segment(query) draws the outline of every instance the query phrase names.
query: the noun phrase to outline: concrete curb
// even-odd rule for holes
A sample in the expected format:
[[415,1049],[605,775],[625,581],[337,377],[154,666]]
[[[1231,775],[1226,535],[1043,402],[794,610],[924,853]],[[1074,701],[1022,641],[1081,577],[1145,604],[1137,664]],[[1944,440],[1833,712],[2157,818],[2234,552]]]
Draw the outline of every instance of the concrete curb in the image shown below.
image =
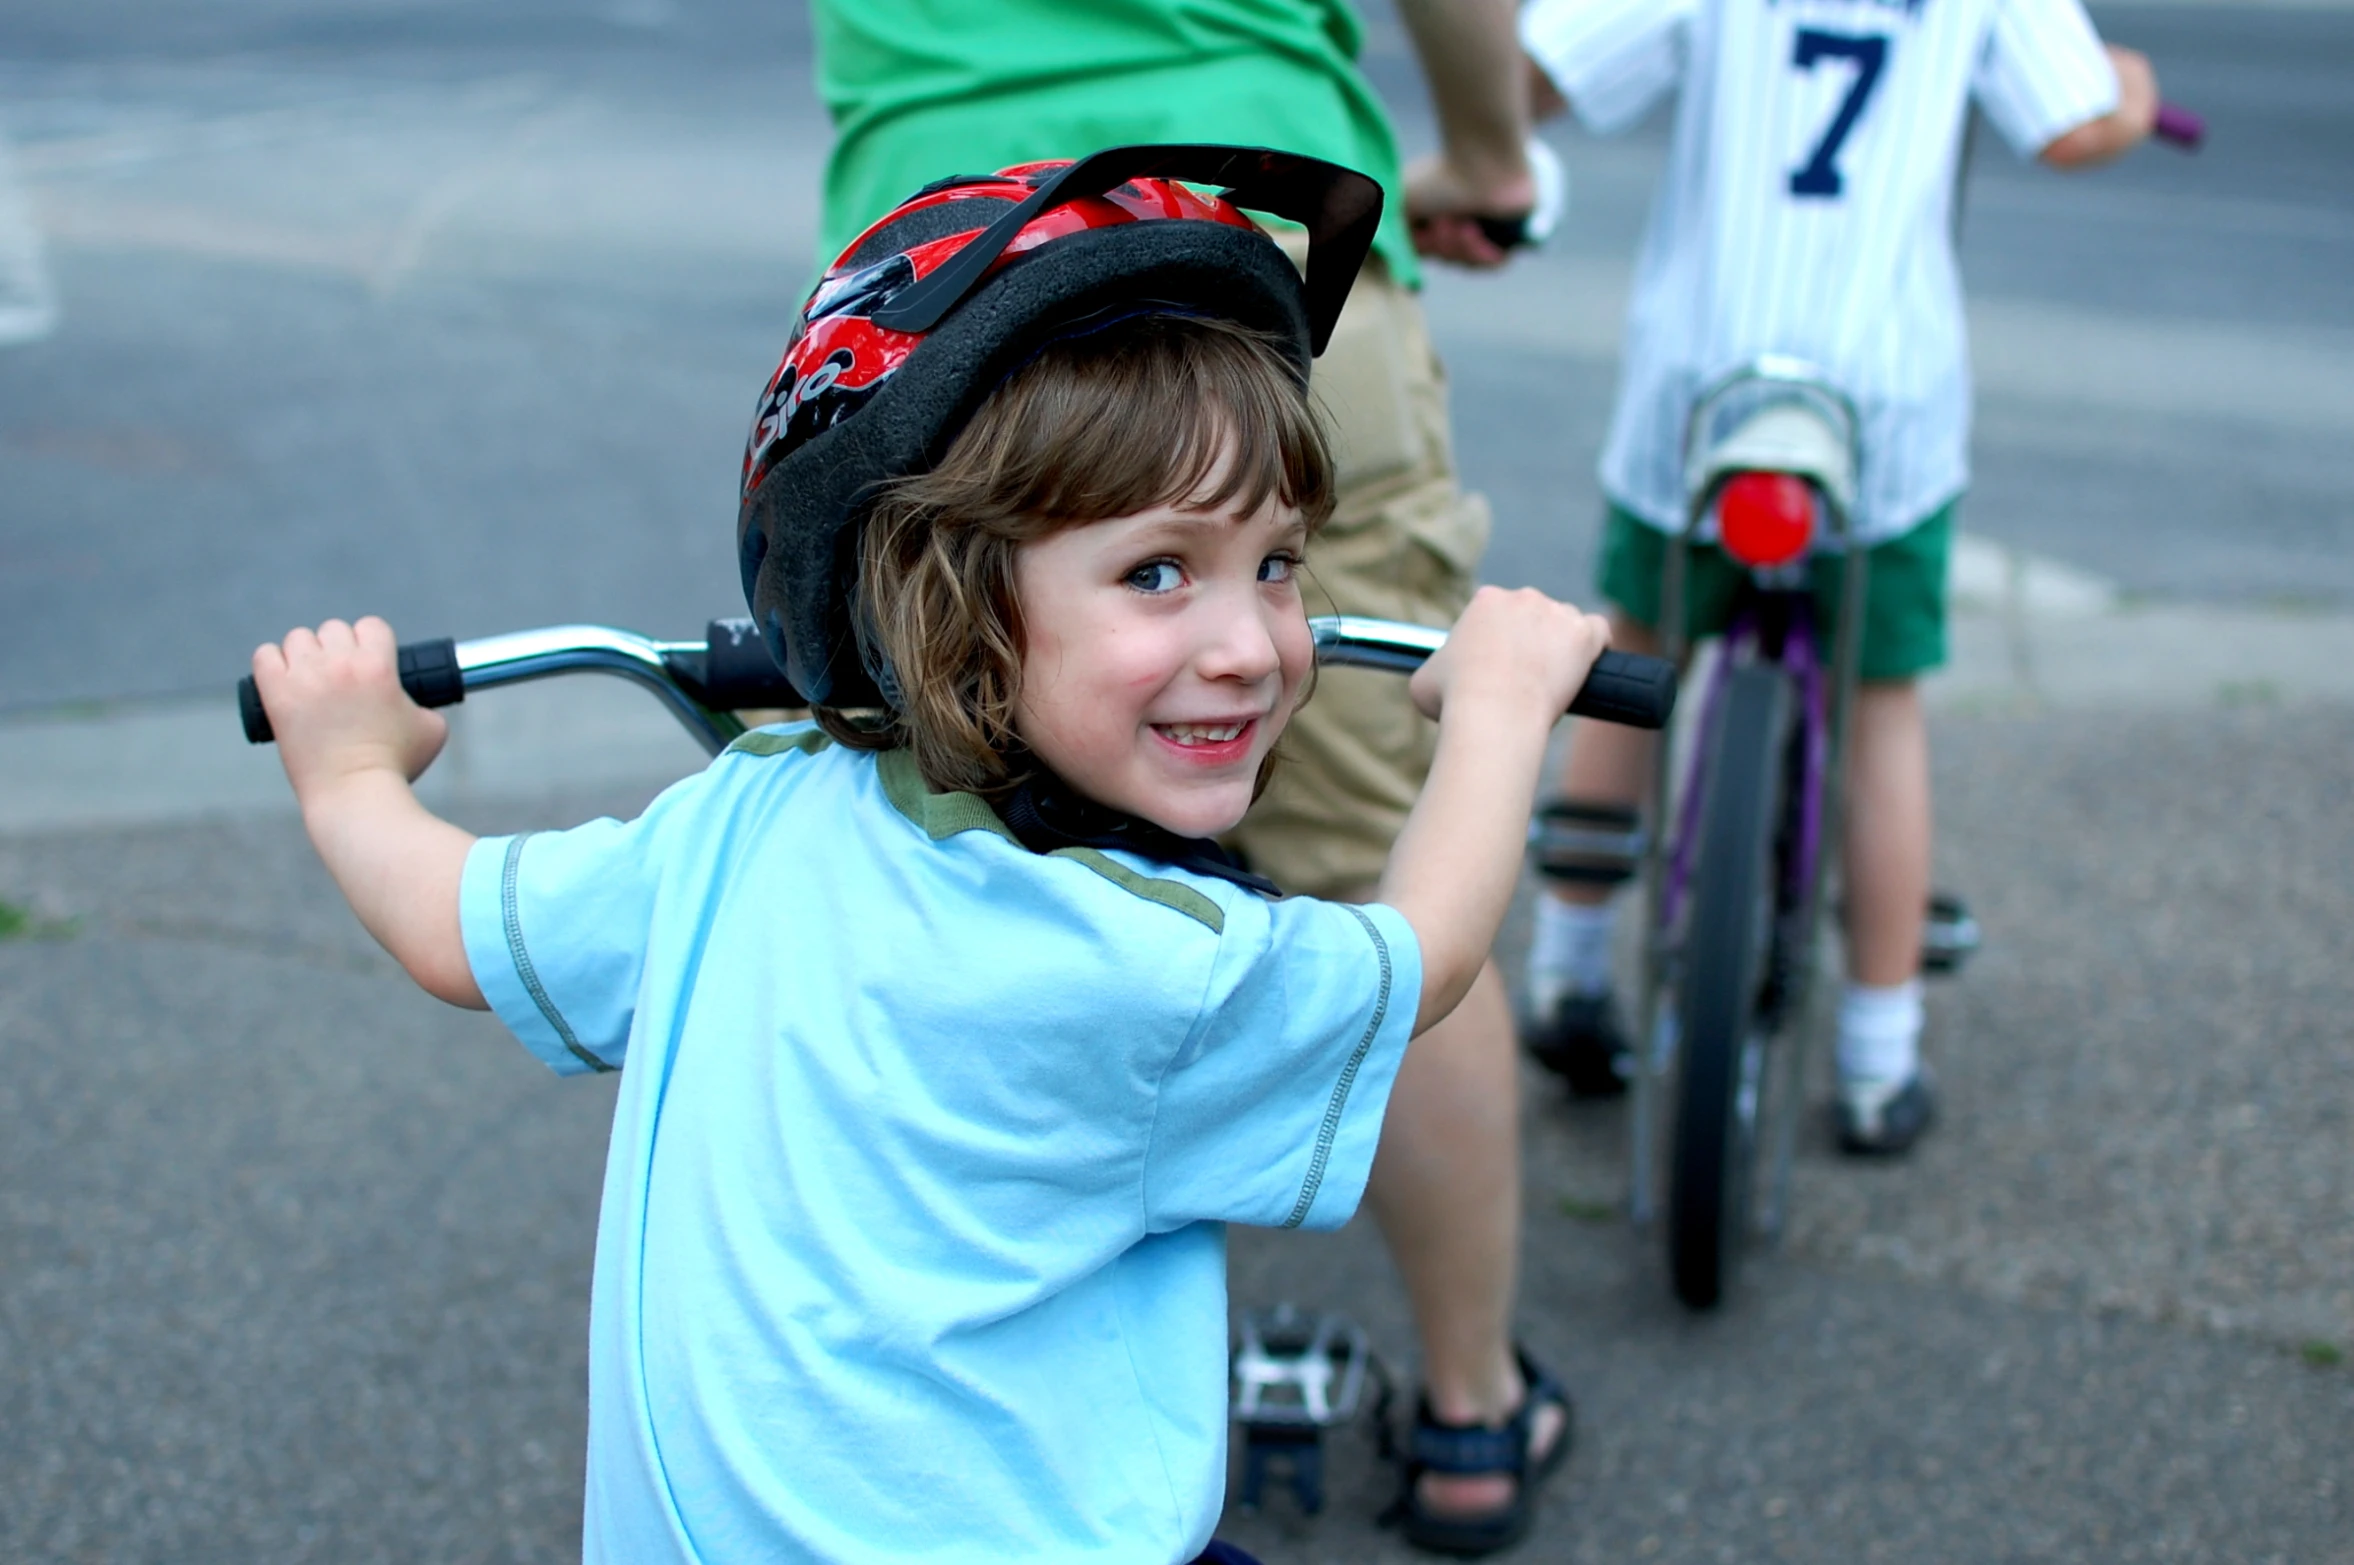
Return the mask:
[[1952,569],[1951,662],[1925,686],[1933,707],[1979,711],[2107,708],[2181,709],[2281,702],[2354,700],[2354,617],[2215,605],[2139,604],[2099,577],[1978,538],[1966,536],[1957,542]]
[[[145,824],[189,818],[288,811],[294,803],[274,748],[245,743],[232,699],[122,707],[84,716],[40,715],[0,723],[0,834]],[[468,800],[524,797],[553,791],[656,784],[686,775],[704,764],[704,752],[651,699],[617,680],[583,678],[497,691],[449,710],[451,741],[418,790],[428,804],[444,808]]]

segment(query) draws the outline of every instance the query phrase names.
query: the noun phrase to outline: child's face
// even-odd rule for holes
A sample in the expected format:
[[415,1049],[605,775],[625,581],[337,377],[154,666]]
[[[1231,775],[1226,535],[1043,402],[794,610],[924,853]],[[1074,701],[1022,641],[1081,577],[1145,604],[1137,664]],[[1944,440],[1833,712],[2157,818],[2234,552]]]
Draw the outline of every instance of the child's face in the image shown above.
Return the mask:
[[1296,574],[1307,534],[1297,514],[1272,499],[1255,514],[1161,506],[1134,515],[1075,527],[1021,548],[1015,582],[1027,633],[1014,721],[1022,739],[1062,779],[1088,797],[1187,836],[1212,836],[1238,824],[1250,804],[1259,769],[1288,720],[1314,657]]

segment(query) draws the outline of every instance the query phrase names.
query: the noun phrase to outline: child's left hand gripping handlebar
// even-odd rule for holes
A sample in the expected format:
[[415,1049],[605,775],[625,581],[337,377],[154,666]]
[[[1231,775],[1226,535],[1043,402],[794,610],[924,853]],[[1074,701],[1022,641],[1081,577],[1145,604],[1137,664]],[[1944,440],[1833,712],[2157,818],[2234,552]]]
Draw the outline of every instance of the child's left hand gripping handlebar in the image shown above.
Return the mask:
[[[459,703],[471,691],[591,669],[618,674],[647,685],[697,737],[713,743],[708,714],[754,708],[799,707],[804,701],[770,658],[747,618],[712,620],[702,642],[660,642],[603,626],[564,626],[460,642],[445,638],[406,644],[398,652],[401,684],[419,706],[436,707]],[[1663,728],[1672,714],[1677,688],[1676,667],[1664,659],[1606,650],[1568,710],[1573,715],[1647,729]],[[1445,630],[1355,616],[1322,616],[1309,621],[1320,663],[1411,672],[1446,640]],[[252,677],[238,683],[240,714],[248,741],[265,744],[275,737]]]

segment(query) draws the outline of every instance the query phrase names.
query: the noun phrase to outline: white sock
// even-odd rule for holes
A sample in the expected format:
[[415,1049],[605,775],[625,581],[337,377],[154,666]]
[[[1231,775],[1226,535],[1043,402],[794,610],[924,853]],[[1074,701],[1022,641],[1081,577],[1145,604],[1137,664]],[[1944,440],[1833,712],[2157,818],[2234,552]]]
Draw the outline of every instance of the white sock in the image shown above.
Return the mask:
[[1535,915],[1527,966],[1527,987],[1532,1008],[1542,1015],[1564,996],[1595,996],[1608,992],[1611,982],[1611,954],[1617,911],[1612,903],[1596,905],[1571,904],[1541,891],[1536,899]]
[[1836,1048],[1837,1070],[1842,1082],[1900,1083],[1912,1076],[1919,1067],[1919,1042],[1923,1024],[1922,986],[1918,978],[1893,987],[1872,987],[1849,983],[1843,992],[1839,1011]]

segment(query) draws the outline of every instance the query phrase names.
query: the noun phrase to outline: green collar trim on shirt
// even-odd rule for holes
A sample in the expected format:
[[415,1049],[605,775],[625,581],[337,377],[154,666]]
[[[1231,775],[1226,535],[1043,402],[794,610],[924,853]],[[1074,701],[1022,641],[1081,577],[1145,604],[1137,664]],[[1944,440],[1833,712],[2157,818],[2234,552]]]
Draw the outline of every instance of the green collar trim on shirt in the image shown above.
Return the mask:
[[900,747],[880,753],[877,763],[879,777],[887,799],[909,820],[924,830],[932,841],[940,841],[966,831],[983,830],[1013,843],[1013,833],[980,796],[963,792],[934,793],[928,788],[910,751]]
[[1099,850],[1087,847],[1066,847],[1053,850],[1049,856],[1069,858],[1084,865],[1139,898],[1173,909],[1202,923],[1214,933],[1223,933],[1223,912],[1216,902],[1191,886],[1175,880],[1143,875]]
[[[967,831],[984,831],[1018,844],[1018,840],[983,798],[966,792],[935,793],[928,788],[909,750],[895,749],[881,753],[877,762],[879,781],[891,805],[936,842]],[[1195,919],[1215,933],[1223,933],[1223,911],[1213,899],[1181,881],[1145,875],[1092,847],[1055,848],[1048,856],[1076,861],[1132,895]]]
[[746,732],[730,743],[722,753],[741,753],[763,758],[787,753],[816,754],[835,742],[821,730],[812,727],[794,731],[780,732],[757,730]]

